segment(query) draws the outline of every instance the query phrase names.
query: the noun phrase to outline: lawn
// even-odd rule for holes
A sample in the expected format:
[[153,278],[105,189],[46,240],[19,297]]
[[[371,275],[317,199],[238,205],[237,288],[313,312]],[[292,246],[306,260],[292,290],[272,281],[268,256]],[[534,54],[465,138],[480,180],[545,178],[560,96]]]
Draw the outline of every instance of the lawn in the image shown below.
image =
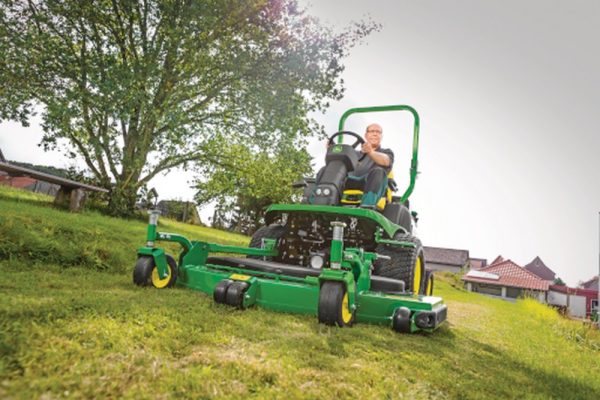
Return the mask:
[[[0,187],[0,398],[309,398],[479,398],[600,399],[600,333],[587,325],[560,317],[555,311],[530,299],[511,303],[464,291],[455,275],[439,278],[435,294],[443,297],[449,308],[449,323],[432,334],[400,335],[385,327],[361,324],[345,330],[318,325],[316,318],[276,313],[255,308],[243,311],[216,304],[207,295],[179,288],[160,290],[136,287],[130,282],[136,247],[144,243],[146,225],[140,221],[109,218],[93,212],[73,214],[52,208],[49,198]],[[248,243],[248,237],[162,220],[160,230],[184,233],[194,238],[232,244]]]

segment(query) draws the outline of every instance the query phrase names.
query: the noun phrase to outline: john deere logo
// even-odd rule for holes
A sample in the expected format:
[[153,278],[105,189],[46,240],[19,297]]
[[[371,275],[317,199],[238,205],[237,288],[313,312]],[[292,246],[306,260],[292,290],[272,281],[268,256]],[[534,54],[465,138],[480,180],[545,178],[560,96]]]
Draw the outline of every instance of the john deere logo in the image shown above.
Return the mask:
[[342,150],[342,146],[338,145],[337,145],[333,147],[332,152],[337,153],[341,152]]

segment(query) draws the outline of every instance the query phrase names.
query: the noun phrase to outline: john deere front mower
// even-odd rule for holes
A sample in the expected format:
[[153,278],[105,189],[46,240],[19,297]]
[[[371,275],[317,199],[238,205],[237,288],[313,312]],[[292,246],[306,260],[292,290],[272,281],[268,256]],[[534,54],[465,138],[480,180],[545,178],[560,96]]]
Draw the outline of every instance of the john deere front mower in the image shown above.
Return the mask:
[[[410,211],[408,199],[413,190],[417,173],[419,118],[417,112],[409,106],[396,105],[349,109],[341,118],[338,132],[331,136],[324,169],[317,184],[314,179],[307,179],[294,185],[304,189],[302,202],[298,204],[278,204],[268,207],[265,218],[266,224],[253,235],[249,247],[230,246],[190,240],[180,234],[157,232],[158,212],[151,212],[146,246],[139,249],[133,279],[135,284],[163,288],[176,285],[200,291],[212,296],[215,302],[243,309],[256,305],[277,311],[315,315],[321,323],[343,327],[362,322],[387,325],[400,332],[433,331],[445,321],[447,308],[440,297],[433,297],[433,274],[427,270],[420,240],[412,235],[412,226],[417,214]],[[364,140],[354,132],[344,131],[344,123],[350,115],[356,113],[408,111],[414,116],[413,146],[409,186],[401,196],[392,195],[397,189],[393,176],[388,176],[388,190],[375,209],[360,208],[362,191],[344,189],[347,175],[355,169],[361,156],[356,149]],[[156,244],[161,241],[177,242],[183,247],[177,261]],[[343,143],[345,136],[353,139],[353,145]]]

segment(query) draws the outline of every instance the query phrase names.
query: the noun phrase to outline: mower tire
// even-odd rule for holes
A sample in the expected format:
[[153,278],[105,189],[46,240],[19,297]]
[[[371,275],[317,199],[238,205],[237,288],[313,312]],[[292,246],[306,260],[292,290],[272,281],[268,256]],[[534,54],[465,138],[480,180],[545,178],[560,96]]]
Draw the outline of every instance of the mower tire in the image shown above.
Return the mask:
[[354,312],[349,309],[348,294],[344,283],[337,281],[325,281],[321,286],[319,294],[318,313],[318,318],[319,322],[328,325],[337,325],[341,327],[351,326],[354,320]]
[[[249,247],[254,248],[262,248],[263,239],[270,239],[279,240],[283,235],[285,231],[285,226],[275,223],[267,226],[263,226],[256,231],[253,235],[250,242]],[[248,258],[257,259],[263,259],[267,261],[271,261],[272,257],[255,256],[249,255]]]
[[394,240],[398,241],[414,243],[416,247],[402,247],[391,244],[380,244],[376,249],[376,253],[389,257],[389,259],[381,258],[375,261],[373,274],[376,275],[404,281],[406,290],[415,294],[422,294],[422,289],[425,276],[425,263],[422,245],[419,239],[409,234],[398,234],[394,236]]
[[425,274],[425,278],[423,282],[422,294],[426,295],[427,296],[431,296],[433,295],[434,283],[434,275],[433,271],[429,270],[426,270]]
[[411,318],[410,320],[411,314],[410,310],[406,307],[399,307],[394,313],[392,321],[392,328],[396,331],[402,333],[411,333]]
[[215,286],[215,288],[213,292],[213,298],[216,303],[225,304],[226,302],[226,295],[228,287],[234,282],[230,279],[226,279],[221,281]]
[[168,274],[164,279],[160,279],[155,263],[154,258],[150,256],[141,256],[136,263],[133,273],[133,281],[136,285],[143,286],[153,286],[157,288],[162,288],[171,287],[176,283],[178,268],[175,260],[171,255],[166,255]]
[[229,305],[240,309],[244,309],[243,303],[245,295],[245,291],[248,289],[249,285],[248,283],[240,281],[235,281],[227,287],[225,303]]

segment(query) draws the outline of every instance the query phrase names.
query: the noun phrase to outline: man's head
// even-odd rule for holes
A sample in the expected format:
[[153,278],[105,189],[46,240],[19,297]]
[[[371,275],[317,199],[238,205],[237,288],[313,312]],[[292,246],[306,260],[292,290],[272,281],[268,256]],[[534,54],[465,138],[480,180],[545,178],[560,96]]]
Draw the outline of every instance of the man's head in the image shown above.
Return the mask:
[[382,139],[382,127],[378,124],[374,123],[367,126],[366,131],[364,136],[367,142],[375,149],[379,147]]

